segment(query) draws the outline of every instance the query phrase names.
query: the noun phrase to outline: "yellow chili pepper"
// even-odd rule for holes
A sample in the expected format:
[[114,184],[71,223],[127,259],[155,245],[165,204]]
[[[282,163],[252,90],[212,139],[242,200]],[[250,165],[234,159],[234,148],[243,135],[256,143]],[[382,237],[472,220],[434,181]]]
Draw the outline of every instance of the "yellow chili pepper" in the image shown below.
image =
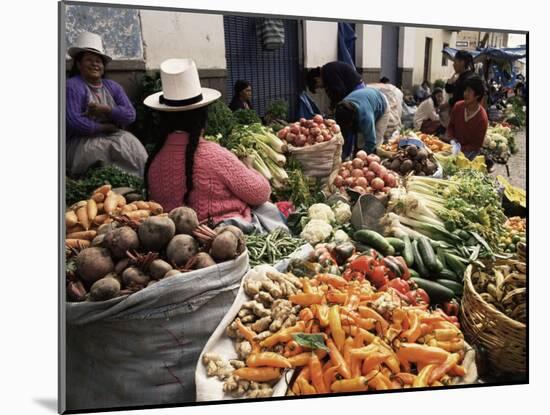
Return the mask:
[[314,386],[317,392],[321,394],[328,393],[329,391],[328,387],[325,384],[321,364],[319,358],[313,353],[309,362],[310,374],[313,386]]
[[362,376],[351,379],[346,379],[334,381],[331,385],[331,391],[335,393],[352,392],[366,391],[368,388],[367,382],[368,382],[367,378]]
[[291,341],[293,333],[303,332],[305,329],[305,322],[299,321],[296,325],[286,328],[280,330],[276,333],[267,338],[261,342],[259,346],[268,348],[275,346],[277,343]]
[[277,353],[271,352],[263,352],[259,353],[251,353],[248,357],[245,364],[249,367],[261,367],[265,366],[269,367],[288,368],[292,367],[290,361],[286,358]]
[[237,369],[233,372],[233,375],[246,380],[258,382],[265,382],[279,379],[281,375],[281,371],[279,368],[269,367],[252,368],[248,367]]
[[300,389],[301,395],[313,395],[317,393],[317,392],[314,386],[310,384],[307,380],[303,378],[300,378],[296,380]]
[[334,366],[338,367],[338,373],[346,379],[350,379],[350,369],[332,339],[327,339],[326,344],[330,351],[329,352],[330,359]]
[[289,300],[293,303],[303,306],[309,306],[313,304],[321,304],[323,299],[323,295],[315,293],[300,293],[294,294],[289,296]]
[[339,307],[338,305],[333,305],[329,311],[329,325],[331,330],[331,334],[338,349],[338,350],[342,350],[346,336],[345,332],[343,331],[340,318]]
[[429,386],[428,380],[433,370],[437,365],[435,364],[428,364],[421,370],[415,379],[412,386],[415,387],[424,387]]
[[321,327],[327,327],[329,324],[329,306],[325,304],[319,304],[321,305],[316,305],[316,315],[318,320]]

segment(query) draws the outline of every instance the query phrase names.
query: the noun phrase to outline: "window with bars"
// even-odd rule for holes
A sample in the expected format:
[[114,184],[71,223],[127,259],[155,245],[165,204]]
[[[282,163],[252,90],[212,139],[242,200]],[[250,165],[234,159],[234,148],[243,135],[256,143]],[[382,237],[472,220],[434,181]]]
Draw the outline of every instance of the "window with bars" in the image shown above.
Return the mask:
[[224,16],[225,47],[227,66],[227,95],[225,99],[229,103],[232,98],[234,83],[240,79],[250,81],[252,88],[252,106],[259,116],[264,116],[267,109],[272,102],[280,100],[286,101],[289,106],[289,119],[295,118],[298,96],[302,88],[300,74],[298,20],[284,20],[285,41],[281,48],[271,51],[263,51],[261,42],[256,33],[257,18],[238,16]]

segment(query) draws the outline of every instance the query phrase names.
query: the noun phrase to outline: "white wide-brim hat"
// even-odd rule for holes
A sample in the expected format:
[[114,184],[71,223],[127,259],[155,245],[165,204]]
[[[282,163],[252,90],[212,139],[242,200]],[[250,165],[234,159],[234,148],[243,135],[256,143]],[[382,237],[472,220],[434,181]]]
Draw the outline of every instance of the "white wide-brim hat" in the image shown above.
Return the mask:
[[162,91],[150,95],[143,101],[145,105],[156,110],[170,112],[183,111],[187,111],[205,106],[220,98],[222,93],[214,89],[201,87],[199,75],[195,63],[192,59],[182,59],[174,58],[163,61],[160,66],[160,71]]
[[107,63],[113,59],[105,53],[101,36],[90,32],[83,32],[80,33],[73,46],[68,49],[68,54],[74,59],[79,53],[84,52],[89,52],[97,54],[101,56]]

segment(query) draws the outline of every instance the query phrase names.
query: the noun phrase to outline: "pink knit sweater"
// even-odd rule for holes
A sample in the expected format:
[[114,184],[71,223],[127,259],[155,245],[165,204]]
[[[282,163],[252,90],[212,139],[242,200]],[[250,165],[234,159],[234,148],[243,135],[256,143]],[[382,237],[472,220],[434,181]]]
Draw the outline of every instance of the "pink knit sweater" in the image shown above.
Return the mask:
[[[271,189],[269,182],[260,174],[254,170],[248,168],[231,152],[217,144],[200,138],[194,159],[193,176],[193,188],[189,200],[189,206],[197,212],[199,220],[210,218],[216,223],[227,218],[240,217],[247,221],[251,222],[251,211],[250,206],[258,206],[269,200]],[[185,166],[185,152],[188,141],[188,134],[183,132],[174,132],[168,136],[164,145],[151,164],[148,172],[149,190],[150,199],[160,203],[167,212],[181,205],[186,191]]]

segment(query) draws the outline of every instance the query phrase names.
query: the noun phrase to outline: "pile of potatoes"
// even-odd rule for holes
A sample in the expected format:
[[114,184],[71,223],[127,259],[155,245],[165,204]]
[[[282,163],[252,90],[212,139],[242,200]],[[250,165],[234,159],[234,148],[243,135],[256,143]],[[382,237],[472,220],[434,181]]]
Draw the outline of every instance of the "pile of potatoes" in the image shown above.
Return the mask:
[[[135,202],[127,204],[122,196],[114,194],[106,187],[97,190],[105,196],[104,202],[96,202],[97,192],[85,204],[76,204],[72,211],[79,220],[68,228],[66,243],[68,249],[67,276],[67,301],[105,301],[119,296],[131,294],[155,283],[160,280],[188,271],[205,268],[220,262],[234,259],[245,250],[244,236],[238,228],[232,226],[218,227],[214,231],[210,230],[212,236],[210,240],[205,240],[196,214],[190,207],[177,207],[169,213],[162,213],[163,207],[154,202]],[[96,220],[99,212],[98,203],[102,203],[101,208],[105,217],[100,224]],[[126,220],[119,220],[122,215]],[[82,226],[82,230],[75,229]]]

